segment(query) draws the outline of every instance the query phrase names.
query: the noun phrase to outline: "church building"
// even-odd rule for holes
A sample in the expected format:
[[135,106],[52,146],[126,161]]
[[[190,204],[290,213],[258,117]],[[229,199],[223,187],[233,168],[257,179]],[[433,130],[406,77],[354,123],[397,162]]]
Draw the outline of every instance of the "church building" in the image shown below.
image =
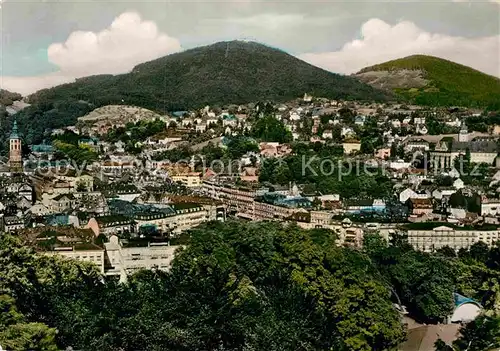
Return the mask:
[[21,139],[18,132],[17,122],[15,119],[10,136],[9,145],[9,170],[12,172],[22,172],[23,170],[21,142]]

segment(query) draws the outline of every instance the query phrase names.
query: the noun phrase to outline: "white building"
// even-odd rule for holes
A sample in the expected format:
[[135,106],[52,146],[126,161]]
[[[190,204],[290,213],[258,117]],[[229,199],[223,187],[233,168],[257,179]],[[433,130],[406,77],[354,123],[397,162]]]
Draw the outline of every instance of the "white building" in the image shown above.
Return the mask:
[[106,275],[111,276],[119,276],[121,281],[125,281],[128,275],[142,269],[152,269],[167,270],[170,268],[176,249],[181,246],[170,246],[168,242],[155,243],[149,242],[145,242],[141,245],[136,242],[130,242],[122,241],[116,236],[111,236],[109,242],[105,244],[106,253],[111,267],[106,271]]
[[481,213],[480,211],[481,216],[496,216],[500,214],[500,200],[498,199],[490,199],[485,196],[484,195],[481,199]]
[[432,229],[421,230],[417,229],[417,230],[412,229],[408,230],[408,243],[410,244],[416,249],[427,252],[432,252],[440,248],[447,246],[457,251],[462,248],[467,249],[475,243],[481,241],[485,243],[490,247],[500,238],[500,232],[497,228],[486,230],[482,229],[457,228],[449,226],[439,226]]
[[86,262],[90,262],[96,265],[100,272],[104,275],[105,269],[105,254],[103,248],[93,244],[87,243],[79,243],[81,244],[69,245],[65,246],[57,247],[52,250],[43,252],[47,255],[59,255],[68,258]]

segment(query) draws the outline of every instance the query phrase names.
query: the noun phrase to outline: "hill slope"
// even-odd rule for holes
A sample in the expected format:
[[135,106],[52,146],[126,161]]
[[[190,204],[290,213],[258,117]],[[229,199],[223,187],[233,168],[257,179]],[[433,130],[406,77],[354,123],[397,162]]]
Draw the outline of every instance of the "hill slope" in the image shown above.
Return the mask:
[[451,106],[456,105],[474,107],[485,107],[496,110],[500,109],[500,79],[483,73],[466,66],[432,56],[416,55],[390,61],[363,69],[354,76],[375,87],[390,90],[402,95],[414,102],[420,104],[438,106]]
[[7,106],[8,106],[12,105],[14,101],[22,100],[22,96],[20,94],[12,92],[2,89],[0,89],[0,105]]
[[164,110],[184,109],[213,104],[244,103],[261,100],[287,100],[301,96],[305,93],[333,98],[372,99],[384,99],[383,94],[351,77],[342,76],[325,71],[298,59],[282,51],[252,42],[231,41],[218,43],[174,54],[136,66],[131,73],[115,76],[98,76],[81,79],[76,82],[41,91],[31,96],[30,101],[38,101],[60,99],[74,99],[85,100],[99,106],[124,102],[129,105],[135,105],[159,111]]

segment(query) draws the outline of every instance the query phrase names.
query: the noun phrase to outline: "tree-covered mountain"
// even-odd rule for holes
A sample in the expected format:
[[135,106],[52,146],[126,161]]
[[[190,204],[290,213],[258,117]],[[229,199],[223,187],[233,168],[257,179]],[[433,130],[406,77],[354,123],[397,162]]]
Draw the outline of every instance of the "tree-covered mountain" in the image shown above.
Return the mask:
[[75,124],[78,117],[83,116],[95,108],[112,104],[122,104],[139,106],[161,113],[169,111],[202,107],[206,105],[218,105],[246,103],[260,101],[284,101],[297,98],[305,93],[334,99],[385,100],[388,94],[359,81],[355,78],[331,73],[311,65],[282,51],[252,42],[230,41],[197,48],[174,54],[136,66],[130,73],[119,75],[102,75],[83,78],[71,83],[40,91],[28,97],[31,106],[17,115],[18,121],[28,143],[40,142],[46,129],[55,128]]
[[197,48],[174,54],[136,66],[131,73],[114,76],[107,75],[90,77],[80,79],[76,82],[41,91],[31,96],[30,101],[42,102],[66,99],[84,100],[99,106],[123,102],[159,111],[190,108],[213,104],[245,103],[263,100],[291,100],[305,93],[332,98],[371,100],[385,98],[383,93],[353,78],[328,72],[300,60],[282,51],[252,42],[230,41]]
[[466,66],[436,57],[423,55],[415,55],[390,61],[362,69],[355,77],[377,88],[395,92],[417,104],[436,106],[462,106],[484,108],[488,108],[492,110],[500,110],[500,79],[486,74]]

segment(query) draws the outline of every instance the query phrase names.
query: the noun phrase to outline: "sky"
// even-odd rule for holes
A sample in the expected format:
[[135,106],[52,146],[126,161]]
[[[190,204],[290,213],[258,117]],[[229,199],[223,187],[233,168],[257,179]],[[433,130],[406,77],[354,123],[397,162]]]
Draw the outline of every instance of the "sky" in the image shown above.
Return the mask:
[[251,40],[279,48],[310,63],[336,73],[352,74],[364,67],[389,60],[416,54],[429,54],[467,65],[494,76],[500,76],[500,0],[393,1],[330,1],[326,0],[306,1],[222,0],[218,1],[198,0],[187,1],[149,0],[144,1],[62,0],[0,0],[0,88],[18,92],[26,95],[44,88],[72,81],[76,78],[90,75],[126,73],[139,63],[184,50],[225,40]]

